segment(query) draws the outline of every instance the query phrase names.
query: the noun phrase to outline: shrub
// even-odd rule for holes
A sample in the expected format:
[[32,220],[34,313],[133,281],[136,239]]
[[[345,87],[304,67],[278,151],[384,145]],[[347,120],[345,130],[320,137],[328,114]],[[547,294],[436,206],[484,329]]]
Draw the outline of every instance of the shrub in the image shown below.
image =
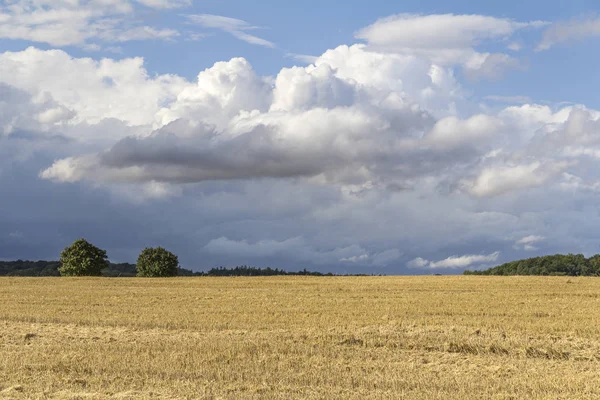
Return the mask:
[[70,246],[65,248],[61,253],[61,266],[58,270],[62,276],[102,276],[101,270],[108,266],[107,256],[106,251],[98,248],[84,239],[78,239]]
[[136,268],[137,267],[138,277],[168,277],[177,276],[179,264],[177,256],[161,247],[155,248],[145,248],[138,257]]

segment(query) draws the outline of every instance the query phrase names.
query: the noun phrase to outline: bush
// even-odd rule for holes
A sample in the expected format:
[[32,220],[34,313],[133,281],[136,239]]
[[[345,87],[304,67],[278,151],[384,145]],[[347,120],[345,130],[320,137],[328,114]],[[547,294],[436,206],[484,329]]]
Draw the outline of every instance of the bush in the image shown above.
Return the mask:
[[83,239],[78,239],[70,246],[65,248],[61,253],[61,266],[58,270],[62,276],[102,276],[101,270],[108,266],[107,255],[105,250],[100,249]]
[[179,264],[177,256],[161,247],[155,248],[145,248],[138,257],[136,268],[137,267],[138,277],[168,277],[177,276]]

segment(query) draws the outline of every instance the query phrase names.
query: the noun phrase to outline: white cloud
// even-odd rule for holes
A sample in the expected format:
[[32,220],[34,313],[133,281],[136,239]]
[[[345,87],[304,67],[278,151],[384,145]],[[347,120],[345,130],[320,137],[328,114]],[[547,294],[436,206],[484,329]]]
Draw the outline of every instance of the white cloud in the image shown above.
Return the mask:
[[460,49],[474,46],[485,40],[508,37],[517,30],[531,25],[531,23],[520,23],[504,18],[500,18],[478,15],[456,15],[452,14],[434,15],[402,14],[384,18],[361,30],[356,34],[357,38],[367,40],[370,45],[385,49]]
[[250,64],[244,58],[234,58],[227,62],[218,62],[212,67],[199,73],[196,84],[184,86],[176,97],[176,101],[162,108],[156,115],[157,123],[162,126],[181,118],[187,118],[198,121],[203,121],[216,126],[220,129],[226,128],[241,111],[266,111],[272,102],[273,90],[267,79],[262,78],[257,75]]
[[[67,229],[71,224],[60,224],[51,204],[22,204],[45,193],[56,197],[70,212],[60,218],[91,221],[86,225],[119,234],[132,229],[107,229],[108,223],[122,226],[141,215],[140,241],[186,243],[181,249],[191,260],[206,259],[206,266],[244,262],[285,267],[337,266],[345,270],[382,266],[381,272],[403,272],[396,266],[418,256],[409,265],[425,269],[489,265],[497,249],[506,258],[519,255],[519,250],[542,243],[514,243],[533,232],[566,251],[590,252],[598,248],[593,235],[600,221],[595,208],[600,179],[597,164],[600,153],[600,112],[577,105],[538,105],[525,98],[489,98],[485,100],[510,103],[502,109],[472,102],[480,100],[454,74],[456,64],[436,63],[429,54],[412,51],[388,53],[364,44],[330,49],[307,65],[281,69],[275,76],[260,76],[244,58],[234,58],[201,71],[194,83],[175,75],[150,75],[142,58],[101,59],[76,58],[63,51],[33,49],[0,53],[0,184],[3,188],[3,209],[0,216],[3,225],[19,212],[28,220],[52,221],[52,229]],[[486,50],[472,50],[492,40],[505,47],[503,36],[477,36],[473,41],[456,41],[469,57],[459,60],[464,69],[470,59],[474,70],[485,71]],[[37,180],[38,170],[42,178],[77,184],[56,186]],[[459,254],[442,261],[428,254]],[[22,227],[7,226],[7,233]],[[26,232],[38,232],[33,225]]]
[[[61,105],[38,115],[40,121],[48,123],[54,118],[75,123],[96,123],[105,118],[115,118],[128,124],[144,126],[137,137],[123,138],[132,132],[125,129],[115,130],[114,140],[123,139],[103,153],[73,156],[59,160],[40,174],[43,178],[57,181],[136,182],[192,183],[214,180],[239,180],[269,178],[299,178],[319,184],[332,184],[353,195],[381,188],[411,188],[427,179],[477,197],[491,197],[526,189],[561,183],[561,173],[572,173],[582,158],[600,148],[600,141],[593,136],[600,113],[572,106],[553,112],[549,107],[527,104],[502,110],[497,115],[475,114],[465,102],[460,86],[444,69],[414,56],[374,53],[362,46],[342,47],[327,52],[312,65],[282,69],[275,79],[258,76],[246,60],[239,58],[217,63],[199,74],[195,85],[175,76],[148,78],[141,59],[106,60],[72,59],[65,52],[29,49],[24,52],[0,54],[0,80],[19,82],[20,88],[33,94],[46,92]],[[456,109],[443,109],[440,105],[449,101],[472,113],[468,118],[458,118]],[[67,79],[55,79],[62,74],[85,84],[63,85]],[[122,103],[115,108],[115,99]]]
[[43,111],[37,114],[36,119],[42,124],[50,124],[67,121],[74,117],[76,113],[62,106],[51,108]]
[[184,7],[191,6],[194,0],[135,0],[139,3],[151,8],[160,9],[166,9]]
[[521,68],[520,63],[518,60],[504,53],[478,53],[472,55],[464,64],[465,73],[472,79],[486,78],[487,79],[496,79],[501,77],[508,69],[517,69]]
[[369,259],[369,258],[368,254],[363,254],[359,256],[354,256],[340,259],[339,261],[342,262],[356,263],[360,262],[364,262]]
[[[562,173],[562,180],[559,185],[562,190],[570,192],[583,192],[600,193],[600,180],[585,181],[584,179],[578,176],[572,174],[566,173]],[[600,158],[600,151],[599,154],[595,154],[596,158]]]
[[80,166],[85,159],[81,158],[74,159],[70,157],[55,161],[51,167],[41,172],[40,177],[44,179],[60,179],[61,182],[75,182],[82,179],[86,170]]
[[74,116],[73,111],[61,105],[49,96],[41,96],[33,97],[26,92],[9,85],[0,82],[0,137],[5,136],[13,135],[21,131],[30,131],[43,133],[51,136],[57,134],[56,129],[64,129],[65,125],[71,121]]
[[503,122],[499,119],[481,114],[477,114],[465,120],[461,120],[456,117],[447,117],[440,120],[436,123],[432,130],[424,136],[425,142],[434,146],[439,146],[448,149],[459,146],[462,144],[475,144],[480,141],[488,139],[493,136],[499,134],[503,126]]
[[254,35],[248,33],[248,31],[253,31],[261,28],[252,25],[245,21],[239,19],[216,15],[208,14],[198,14],[194,15],[188,15],[187,17],[191,22],[199,25],[205,28],[216,29],[221,30],[230,34],[238,39],[246,42],[250,44],[271,48],[276,48],[275,44],[269,41]]
[[518,249],[522,249],[528,251],[534,251],[538,249],[535,245],[536,244],[546,239],[544,236],[533,235],[529,235],[520,239],[515,242],[515,246],[514,247]]
[[600,36],[600,18],[594,17],[595,18],[579,19],[573,19],[569,21],[562,21],[553,24],[544,31],[542,39],[538,45],[536,50],[540,51],[547,50],[556,45],[572,41],[581,40],[590,37]]
[[521,43],[517,42],[512,42],[506,47],[510,50],[517,52],[523,49],[523,45]]
[[411,268],[422,268],[427,267],[430,263],[429,261],[420,257],[418,257],[408,262],[407,266]]
[[516,242],[516,244],[529,244],[536,243],[540,241],[545,239],[545,237],[541,236],[532,235],[524,237]]
[[488,255],[474,255],[452,256],[436,262],[426,260],[420,257],[413,260],[408,263],[408,266],[412,268],[450,269],[465,268],[475,264],[483,264],[497,261],[501,252],[495,252]]
[[140,26],[135,28],[125,30],[121,32],[118,32],[113,35],[109,35],[108,38],[111,41],[125,42],[130,41],[137,40],[160,39],[165,40],[174,38],[180,35],[178,31],[171,29],[157,29],[147,26]]
[[316,62],[319,57],[317,56],[303,54],[291,53],[286,53],[286,57],[295,59],[296,60],[306,64],[312,64]]
[[516,31],[527,28],[539,28],[547,24],[541,21],[517,22],[509,19],[478,15],[463,15],[445,14],[433,15],[401,14],[381,19],[356,33],[356,37],[366,41],[371,48],[380,51],[419,55],[426,57],[441,65],[462,65],[468,75],[474,78],[498,78],[507,69],[519,68],[520,63],[514,58],[502,53],[478,52],[474,49],[490,41],[501,41],[511,37]]
[[[175,100],[177,94],[190,84],[180,77],[169,75],[161,75],[150,78],[144,67],[142,58],[125,58],[118,61],[107,59],[96,61],[89,58],[73,58],[63,51],[59,50],[44,51],[33,48],[20,52],[7,52],[0,54],[0,81],[25,91],[34,96],[49,96],[64,107],[63,111],[53,112],[53,118],[60,112],[74,122],[96,123],[104,119],[114,118],[133,125],[151,125],[162,105]],[[50,118],[51,114],[45,114],[39,118]]]
[[350,106],[355,103],[356,86],[337,77],[334,70],[326,63],[315,67],[310,66],[306,68],[299,67],[287,68],[282,69],[276,79],[271,110],[281,110],[285,111],[300,110],[307,110],[317,108],[325,108],[330,109],[341,106]]
[[[121,42],[133,40],[162,39],[171,39],[180,34],[172,29],[160,29],[140,24],[134,17],[135,6],[125,0],[98,1],[94,0],[68,1],[34,0],[15,0],[0,6],[0,15],[2,20],[0,24],[0,38],[11,39],[18,39],[50,44],[58,47],[75,45],[91,51],[98,51],[102,47],[94,41],[109,42]],[[150,7],[157,8],[168,8],[190,4],[187,0],[142,0],[138,2]]]
[[452,256],[444,260],[429,263],[429,267],[434,269],[439,268],[462,268],[470,266],[474,264],[496,262],[500,254],[501,253],[497,252],[487,255],[474,255]]
[[563,149],[563,155],[570,157],[575,157],[586,156],[595,158],[600,160],[600,149],[596,148],[589,148],[578,146],[569,146]]
[[509,165],[491,166],[483,169],[477,178],[470,184],[469,191],[476,196],[494,196],[520,189],[540,186],[547,182],[552,178],[557,176],[572,164],[566,162],[550,163],[542,163],[536,161],[531,163],[511,166]]
[[403,106],[413,103],[438,116],[456,115],[456,110],[464,101],[464,94],[460,85],[455,78],[452,69],[437,65],[426,59],[412,55],[391,53],[384,53],[371,51],[364,45],[354,45],[352,46],[341,46],[327,51],[316,60],[315,65],[327,65],[335,70],[335,76],[354,85],[360,85],[363,91],[373,97],[373,101],[390,108]]

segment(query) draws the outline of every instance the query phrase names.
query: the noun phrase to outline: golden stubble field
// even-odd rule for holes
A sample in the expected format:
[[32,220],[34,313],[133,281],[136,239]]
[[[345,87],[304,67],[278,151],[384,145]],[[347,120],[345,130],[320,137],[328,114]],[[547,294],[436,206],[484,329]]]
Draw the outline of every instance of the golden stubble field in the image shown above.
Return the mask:
[[555,277],[459,277],[321,277],[225,278],[130,279],[0,278],[0,399],[459,399],[600,399],[600,279]]

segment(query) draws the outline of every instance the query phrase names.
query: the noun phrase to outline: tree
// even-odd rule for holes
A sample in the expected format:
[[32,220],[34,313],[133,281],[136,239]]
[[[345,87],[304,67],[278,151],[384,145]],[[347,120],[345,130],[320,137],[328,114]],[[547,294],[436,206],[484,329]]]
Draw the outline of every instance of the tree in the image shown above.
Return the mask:
[[161,247],[155,248],[146,248],[142,251],[137,260],[137,269],[139,277],[168,277],[177,276],[179,264],[177,256]]
[[84,239],[78,239],[70,246],[65,248],[61,253],[61,266],[58,270],[62,276],[102,276],[101,270],[109,266],[106,251],[98,248]]
[[588,260],[590,267],[591,272],[590,270],[591,275],[598,276],[600,275],[600,255],[597,254],[588,259]]

